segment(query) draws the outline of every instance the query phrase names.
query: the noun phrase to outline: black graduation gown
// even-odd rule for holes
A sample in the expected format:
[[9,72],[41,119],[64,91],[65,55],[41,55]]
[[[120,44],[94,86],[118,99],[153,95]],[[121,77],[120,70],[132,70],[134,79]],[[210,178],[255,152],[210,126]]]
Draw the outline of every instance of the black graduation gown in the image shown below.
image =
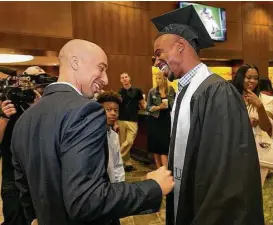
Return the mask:
[[[191,126],[188,139],[182,176],[176,222],[175,225],[264,225],[263,208],[259,164],[255,141],[246,108],[241,96],[237,91],[234,86],[221,78],[220,76],[213,74],[204,81],[198,88],[193,95],[191,101]],[[167,196],[167,212],[166,219],[167,225],[173,225],[174,221],[173,192]],[[171,148],[169,158],[170,162],[169,167],[173,172],[173,153]]]

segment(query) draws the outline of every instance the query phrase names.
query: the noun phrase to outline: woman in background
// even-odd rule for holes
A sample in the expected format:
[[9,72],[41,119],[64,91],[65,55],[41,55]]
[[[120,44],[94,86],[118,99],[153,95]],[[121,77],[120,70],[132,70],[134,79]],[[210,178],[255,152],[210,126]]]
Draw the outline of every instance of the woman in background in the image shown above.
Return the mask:
[[147,105],[147,110],[150,114],[148,124],[148,150],[154,154],[154,158],[157,168],[163,166],[167,166],[168,158],[168,154],[170,139],[171,121],[170,112],[174,102],[175,94],[174,88],[168,85],[167,80],[164,76],[162,72],[156,72],[156,81],[157,87],[151,89],[148,94]]
[[272,138],[273,108],[273,97],[264,94],[260,92],[259,87],[259,72],[257,67],[246,64],[240,67],[237,72],[233,80],[233,84],[238,90],[242,94],[245,101],[248,112],[253,129],[254,134],[259,157],[260,164],[261,178],[262,186],[268,173],[269,169],[273,167],[273,154],[272,150],[273,146]]

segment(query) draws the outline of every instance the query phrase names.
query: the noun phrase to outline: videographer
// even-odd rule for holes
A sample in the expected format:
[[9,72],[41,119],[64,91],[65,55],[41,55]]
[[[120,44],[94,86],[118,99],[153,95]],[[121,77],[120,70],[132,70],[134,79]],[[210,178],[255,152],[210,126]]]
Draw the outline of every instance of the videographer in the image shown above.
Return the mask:
[[1,102],[1,114],[2,112],[5,116],[4,117],[0,117],[0,124],[1,122],[0,131],[0,143],[2,143],[3,138],[6,127],[9,120],[9,117],[15,114],[16,114],[16,110],[13,104],[12,105],[10,100],[5,100],[7,101]]
[[[33,103],[39,100],[41,96],[38,91],[34,89],[30,89],[25,92],[17,92],[19,87],[13,87],[13,84],[5,88],[10,91],[2,90],[2,98],[5,98],[7,100],[0,101],[1,106],[0,119],[0,139],[2,158],[2,180],[1,195],[3,202],[3,207],[4,223],[1,225],[29,225],[35,218],[35,212],[25,211],[20,201],[19,195],[19,191],[15,185],[15,181],[14,170],[12,163],[12,154],[10,148],[11,139],[13,131],[15,124],[19,118],[28,107]],[[16,76],[13,71],[5,68],[4,72],[11,76],[12,71],[12,76]],[[32,219],[28,223],[27,217]],[[26,200],[31,203],[31,199]],[[0,69],[3,73],[3,68]]]
[[1,103],[2,113],[0,118],[1,124],[1,129],[0,134],[1,140],[2,162],[2,180],[1,195],[3,202],[3,207],[4,223],[1,225],[27,225],[27,221],[24,212],[23,208],[20,202],[19,195],[19,191],[15,185],[14,169],[12,165],[12,155],[10,149],[11,138],[14,126],[16,122],[22,113],[22,110],[19,109],[18,112],[14,104],[10,100],[6,100]]

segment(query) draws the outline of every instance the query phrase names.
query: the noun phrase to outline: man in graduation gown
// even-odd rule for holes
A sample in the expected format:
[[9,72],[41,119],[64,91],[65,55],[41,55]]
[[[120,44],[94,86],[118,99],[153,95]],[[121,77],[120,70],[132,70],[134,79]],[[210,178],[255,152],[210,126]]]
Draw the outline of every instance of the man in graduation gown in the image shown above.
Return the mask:
[[264,221],[258,157],[254,138],[245,106],[241,96],[231,84],[209,70],[206,65],[201,62],[198,56],[199,49],[211,47],[213,43],[203,24],[192,6],[176,10],[153,19],[153,23],[160,32],[154,43],[155,64],[168,76],[170,80],[179,79],[178,86],[178,92],[172,112],[172,133],[169,157],[169,169],[173,172],[175,180],[175,187],[173,192],[167,196],[167,206],[166,215],[167,225],[263,225]]
[[58,82],[47,86],[40,101],[28,109],[19,119],[14,129],[11,147],[12,149],[16,184],[20,190],[21,200],[28,217],[29,225],[33,218],[38,218],[38,225],[100,225],[119,224],[118,218],[140,213],[149,213],[159,210],[162,197],[171,191],[174,183],[169,171],[162,167],[157,171],[149,173],[146,181],[129,184],[124,182],[111,184],[107,172],[108,151],[107,146],[107,127],[105,111],[99,103],[90,100],[95,92],[99,92],[108,82],[106,71],[107,67],[107,57],[102,49],[93,43],[82,40],[70,40],[61,50],[59,55],[60,63],[60,71]]

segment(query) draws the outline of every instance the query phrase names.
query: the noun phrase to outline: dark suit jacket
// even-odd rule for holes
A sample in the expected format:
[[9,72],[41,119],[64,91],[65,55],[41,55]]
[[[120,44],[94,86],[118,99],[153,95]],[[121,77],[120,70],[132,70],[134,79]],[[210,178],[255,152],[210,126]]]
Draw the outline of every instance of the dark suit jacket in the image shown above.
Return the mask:
[[113,220],[133,214],[154,212],[159,209],[162,197],[161,189],[155,181],[150,180],[133,184],[121,183],[110,184],[106,170],[105,155],[105,146],[107,135],[106,116],[103,108],[97,103],[81,96],[71,87],[65,84],[53,84],[46,88],[43,96],[39,102],[28,109],[20,118],[15,127],[12,140],[13,163],[15,168],[15,174],[16,184],[20,190],[22,203],[30,221],[37,216],[39,225],[98,225],[109,224]]

